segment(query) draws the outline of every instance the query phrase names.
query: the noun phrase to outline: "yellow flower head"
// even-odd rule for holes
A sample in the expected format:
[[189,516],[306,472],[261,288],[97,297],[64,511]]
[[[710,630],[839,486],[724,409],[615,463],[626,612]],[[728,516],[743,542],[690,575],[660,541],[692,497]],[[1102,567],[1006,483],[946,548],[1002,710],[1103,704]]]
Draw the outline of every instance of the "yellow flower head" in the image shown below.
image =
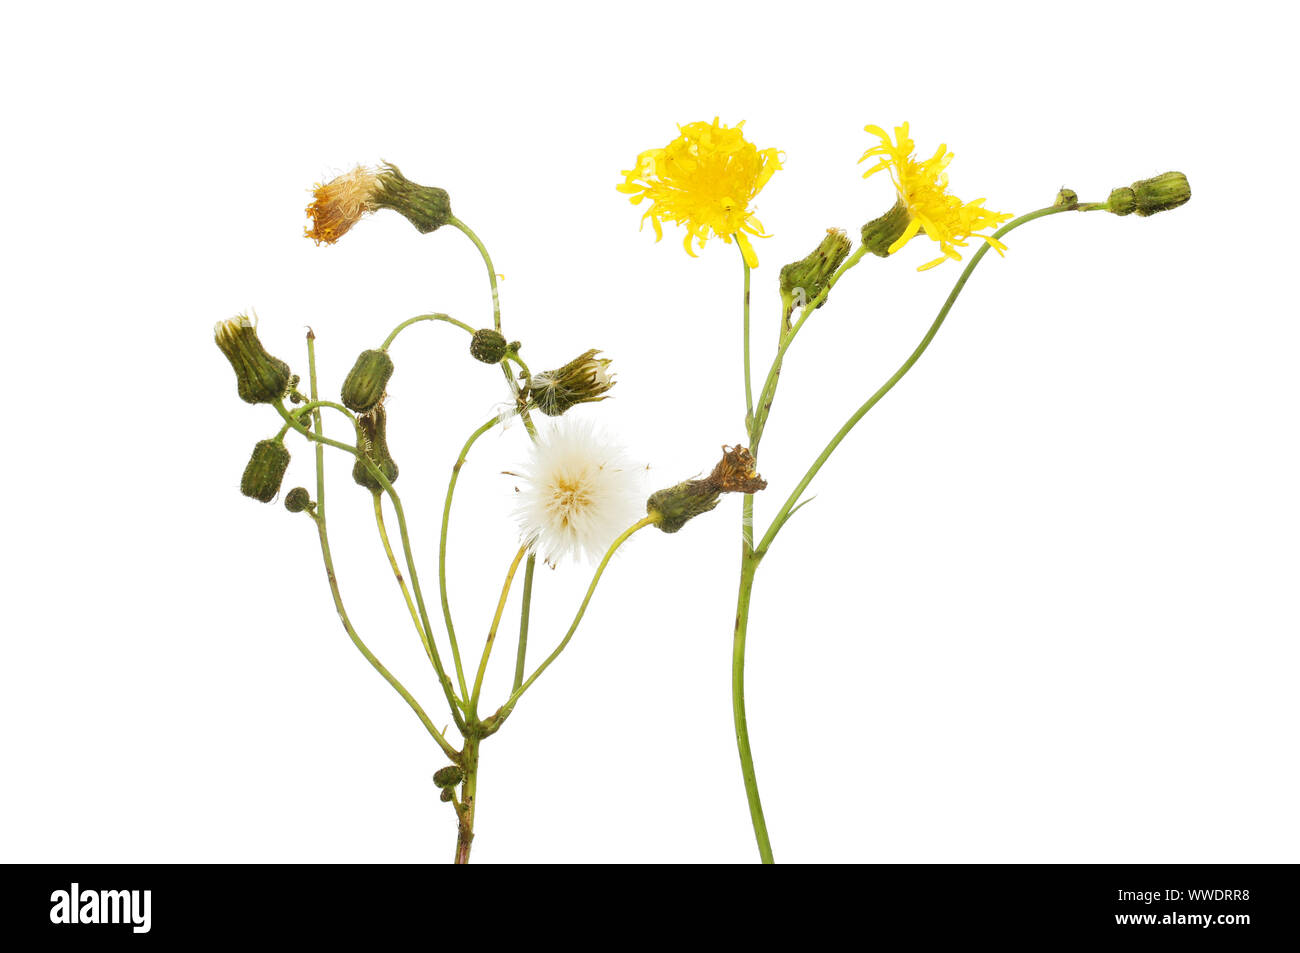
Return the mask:
[[922,230],[941,247],[942,256],[921,266],[918,270],[927,270],[949,259],[962,260],[957,247],[966,245],[969,237],[982,238],[1001,255],[1006,247],[994,238],[975,234],[982,229],[994,228],[1012,217],[1009,213],[993,212],[983,208],[983,198],[967,203],[947,192],[948,180],[946,170],[954,155],[942,144],[929,159],[919,161],[914,158],[914,142],[909,136],[909,125],[905,123],[895,128],[895,142],[880,126],[868,125],[864,130],[880,139],[880,144],[866,151],[859,162],[875,157],[878,161],[864,174],[864,178],[888,168],[899,195],[899,205],[906,210],[908,221],[903,233],[888,246],[888,255],[897,252]]
[[334,244],[366,214],[375,210],[374,198],[379,188],[379,172],[359,165],[355,169],[324,184],[314,186],[314,201],[305,209],[312,221],[311,227],[305,229],[305,235],[318,243]]
[[758,266],[748,235],[764,237],[763,227],[750,211],[750,203],[781,165],[777,148],[759,150],[742,136],[743,121],[733,128],[722,126],[717,118],[711,123],[701,121],[679,126],[681,135],[665,147],[640,153],[634,169],[622,171],[627,180],[616,187],[635,205],[648,198],[652,202],[642,219],[651,221],[659,241],[663,236],[662,221],[686,226],[685,249],[694,258],[693,239],[701,249],[711,233],[729,244],[734,237],[750,267]]

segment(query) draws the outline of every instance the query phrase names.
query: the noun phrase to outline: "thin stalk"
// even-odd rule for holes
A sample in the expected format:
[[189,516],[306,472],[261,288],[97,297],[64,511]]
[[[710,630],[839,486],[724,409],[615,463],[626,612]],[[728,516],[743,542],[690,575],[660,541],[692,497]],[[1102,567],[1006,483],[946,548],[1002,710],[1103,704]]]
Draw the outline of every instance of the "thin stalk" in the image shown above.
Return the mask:
[[494,320],[494,327],[497,331],[501,331],[501,315],[497,274],[489,253],[482,241],[467,225],[452,215],[449,219],[449,223],[466,235],[477,248],[487,269],[491,288]]
[[469,703],[469,713],[471,718],[476,717],[478,700],[490,656],[515,574],[528,549],[526,544],[520,547],[509,568],[505,579],[491,626],[486,640]]
[[469,695],[465,679],[450,609],[447,585],[446,560],[449,524],[453,496],[459,473],[467,458],[468,452],[477,439],[497,424],[497,418],[494,417],[475,430],[467,440],[458,458],[453,467],[445,499],[440,535],[438,568],[441,604],[446,627],[452,648],[454,661],[462,696],[468,699]]
[[387,350],[401,331],[416,323],[424,321],[443,321],[459,327],[472,335],[476,330],[467,324],[442,313],[432,313],[417,316],[406,320],[395,327],[385,340],[381,346],[381,350]]
[[745,257],[743,248],[737,240],[737,246],[741,253],[743,272],[743,366],[746,412],[744,417],[747,436],[752,444],[753,441],[755,421],[752,394],[750,330],[750,301],[751,269]]
[[522,596],[519,636],[514,677],[512,685],[512,692],[517,691],[522,684],[526,659],[527,642],[530,617],[530,607],[536,557],[534,553],[530,553],[526,562]]
[[428,636],[421,623],[419,615],[391,546],[384,520],[382,508],[382,491],[374,490],[373,497],[377,528],[388,560],[422,644],[431,663],[433,662],[433,650]]

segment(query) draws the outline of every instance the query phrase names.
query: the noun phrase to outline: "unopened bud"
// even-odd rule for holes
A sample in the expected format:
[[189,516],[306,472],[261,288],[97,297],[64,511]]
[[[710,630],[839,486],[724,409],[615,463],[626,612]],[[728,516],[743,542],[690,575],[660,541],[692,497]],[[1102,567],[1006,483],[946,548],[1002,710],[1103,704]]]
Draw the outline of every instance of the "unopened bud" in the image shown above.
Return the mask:
[[[780,273],[780,293],[788,311],[793,306],[805,307],[820,296],[831,278],[848,255],[852,243],[843,230],[829,229],[826,236],[815,250],[802,260],[784,266]],[[823,297],[816,307],[820,307],[827,299]]]
[[475,332],[470,343],[470,353],[476,360],[489,364],[495,364],[500,362],[506,354],[508,347],[506,339],[500,332],[493,329],[482,329]]
[[286,494],[284,501],[284,505],[287,510],[294,513],[301,512],[308,509],[314,505],[309,493],[307,489],[303,487],[295,487]]
[[1054,207],[1067,208],[1072,209],[1078,206],[1079,202],[1077,193],[1073,190],[1068,188],[1061,188],[1054,202]]
[[440,801],[445,803],[453,801],[454,795],[454,790],[451,788],[443,788],[440,793]]
[[543,372],[533,376],[528,394],[529,399],[541,413],[554,417],[559,416],[577,404],[604,400],[615,382],[613,375],[607,369],[612,360],[597,358],[598,350],[592,349],[557,370]]
[[278,493],[290,460],[290,454],[281,441],[277,439],[267,439],[257,443],[242,476],[241,483],[241,491],[244,495],[263,502],[271,502]]
[[385,394],[386,386],[394,370],[392,358],[383,350],[368,350],[361,353],[344,381],[341,392],[342,401],[346,407],[359,414],[367,413],[380,403]]
[[217,323],[215,327],[215,342],[230,362],[236,375],[239,397],[249,403],[270,403],[282,398],[289,386],[291,377],[289,365],[266,352],[257,336],[255,319],[246,315],[240,315],[235,318]]
[[891,209],[879,218],[873,220],[862,227],[862,243],[866,251],[881,257],[887,257],[892,253],[893,247],[903,236],[912,220],[906,204],[901,198]]
[[1178,207],[1188,202],[1191,197],[1190,185],[1185,175],[1179,172],[1168,172],[1158,176],[1133,183],[1132,188],[1136,206],[1135,211],[1140,216],[1148,216]]
[[454,787],[462,781],[463,777],[463,772],[460,766],[454,765],[449,765],[440,769],[434,773],[433,778],[434,784],[440,788],[449,789]]
[[367,465],[367,460],[378,468],[390,485],[398,478],[398,468],[389,451],[386,440],[386,408],[380,403],[369,413],[358,418],[362,436],[357,448],[359,456],[353,468],[352,475],[356,483],[374,492],[382,491],[383,486]]
[[1136,200],[1132,188],[1123,187],[1112,190],[1107,200],[1107,210],[1119,216],[1125,216],[1131,214],[1136,208]]
[[675,533],[696,516],[714,509],[720,499],[721,491],[707,480],[690,480],[655,492],[647,499],[646,510],[648,515],[658,515],[656,526],[665,533]]

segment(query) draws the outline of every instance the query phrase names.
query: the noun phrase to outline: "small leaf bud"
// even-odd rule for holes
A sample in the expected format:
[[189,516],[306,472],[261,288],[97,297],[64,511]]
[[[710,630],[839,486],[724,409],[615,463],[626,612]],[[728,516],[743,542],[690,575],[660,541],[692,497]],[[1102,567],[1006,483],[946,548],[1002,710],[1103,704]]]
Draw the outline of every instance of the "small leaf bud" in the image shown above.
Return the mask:
[[463,777],[463,772],[460,766],[454,765],[449,765],[440,769],[434,773],[433,778],[434,784],[440,788],[449,789],[454,787],[462,781]]
[[303,487],[295,487],[286,494],[284,501],[284,506],[289,512],[296,513],[311,508],[314,504],[307,489]]
[[508,346],[505,338],[500,332],[493,329],[482,329],[475,332],[470,343],[470,353],[476,360],[489,364],[495,364],[500,362],[506,354]]

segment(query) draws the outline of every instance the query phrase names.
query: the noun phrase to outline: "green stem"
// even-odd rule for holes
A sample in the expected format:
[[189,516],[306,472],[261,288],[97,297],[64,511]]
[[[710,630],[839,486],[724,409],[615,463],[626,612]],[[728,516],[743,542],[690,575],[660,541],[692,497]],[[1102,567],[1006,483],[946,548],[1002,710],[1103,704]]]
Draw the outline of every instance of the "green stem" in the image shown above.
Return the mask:
[[781,340],[760,394],[749,450],[756,456],[774,399],[785,354],[810,316],[826,298],[833,287],[846,272],[859,263],[866,253],[866,248],[860,246],[840,267],[817,296],[802,307],[800,319],[787,331],[788,313],[783,312],[781,327]]
[[527,641],[530,618],[530,607],[536,557],[534,553],[530,553],[526,562],[522,596],[519,636],[515,669],[511,692],[517,691],[522,686],[526,657]]
[[458,458],[453,467],[446,494],[441,524],[438,568],[441,604],[446,627],[451,644],[457,676],[460,684],[462,696],[468,699],[469,695],[465,679],[450,609],[447,584],[446,561],[449,524],[453,496],[459,473],[467,458],[468,452],[477,439],[497,424],[497,418],[494,417],[475,430],[467,440]]
[[475,329],[464,323],[445,314],[439,313],[432,313],[417,316],[406,320],[394,328],[381,346],[381,350],[387,350],[401,331],[414,324],[423,321],[443,321],[459,327],[472,335],[475,333]]
[[[313,433],[320,439],[315,446],[316,482],[316,510],[308,514],[316,523],[326,574],[338,615],[350,639],[370,664],[398,693],[411,708],[445,754],[454,761],[459,761],[460,755],[431,721],[420,705],[400,681],[387,670],[361,639],[351,623],[344,606],[333,563],[326,524],[322,421],[319,407],[313,410]],[[314,332],[308,332],[308,353],[311,396],[314,401],[317,396],[317,381],[314,350]]]
[[484,647],[469,704],[469,714],[471,719],[477,718],[477,705],[483,681],[495,639],[509,594],[515,574],[527,551],[527,545],[523,545],[519,549],[509,568],[504,582],[495,613]]
[[[777,513],[756,550],[756,555],[761,559],[788,518],[805,490],[834,451],[856,425],[908,372],[930,345],[974,270],[992,246],[984,242],[965,267],[929,329],[912,353],[886,382],[852,414],[814,461]],[[1015,219],[994,233],[991,238],[998,239],[1020,226],[1034,220],[1063,212],[1077,210],[1066,207],[1052,206],[1028,213]],[[1101,206],[1090,204],[1077,209],[1085,211],[1094,210]]]
[[522,695],[564,650],[576,631],[607,565],[614,554],[625,541],[642,528],[655,524],[660,518],[656,515],[642,518],[617,537],[610,546],[599,564],[571,625],[559,645],[547,658],[511,695],[505,704],[490,718],[484,723],[484,738],[495,733],[511,713]]
[[414,604],[391,545],[384,520],[382,508],[382,491],[374,490],[373,497],[377,528],[388,560],[422,644],[431,663],[433,662],[433,650],[428,635],[421,624],[418,612]]
[[457,843],[454,860],[454,864],[468,864],[471,846],[474,835],[473,829],[476,803],[477,771],[479,756],[480,738],[471,735],[467,737],[460,761],[463,773],[462,793],[460,801],[456,806],[459,818]]
[[489,253],[481,240],[468,226],[457,218],[453,216],[448,219],[450,223],[468,237],[478,250],[487,269],[491,288],[494,319],[494,327],[497,331],[501,331],[501,315],[497,274]]
[[747,436],[752,444],[755,423],[752,392],[750,329],[750,305],[751,269],[745,257],[743,248],[737,240],[737,246],[741,253],[743,272],[743,366],[746,410],[745,417],[745,425]]
[[755,836],[762,864],[773,864],[774,860],[760,797],[749,739],[744,698],[744,671],[746,640],[751,597],[758,560],[746,542],[742,564],[733,642],[732,677],[732,697],[733,717],[737,746],[742,768],[742,775]]

